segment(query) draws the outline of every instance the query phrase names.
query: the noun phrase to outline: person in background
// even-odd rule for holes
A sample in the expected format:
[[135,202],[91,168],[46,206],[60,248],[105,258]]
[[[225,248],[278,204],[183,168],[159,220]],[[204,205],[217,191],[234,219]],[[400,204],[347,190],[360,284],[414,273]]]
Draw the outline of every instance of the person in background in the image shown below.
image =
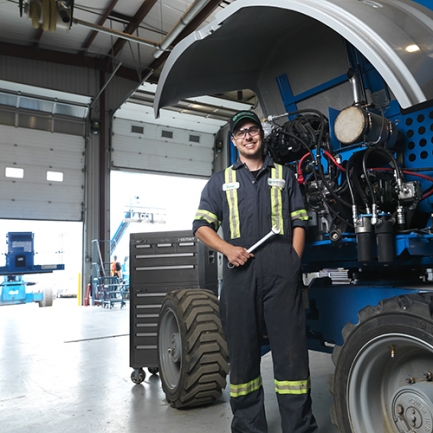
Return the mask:
[[111,276],[119,277],[120,278],[122,277],[120,261],[119,263],[115,254],[111,263]]
[[[220,304],[220,315],[228,346],[230,369],[230,402],[233,414],[231,429],[233,433],[264,433],[268,431],[264,405],[264,394],[260,369],[261,357],[261,345],[265,328],[271,347],[276,391],[283,433],[315,433],[319,430],[311,408],[309,365],[304,312],[300,281],[301,256],[303,252],[308,218],[301,193],[293,172],[288,167],[275,164],[269,156],[265,155],[263,147],[264,134],[261,122],[253,111],[240,111],[230,121],[231,137],[239,153],[239,159],[230,167],[213,175],[202,191],[199,207],[193,222],[193,233],[201,242],[224,255],[223,276]],[[272,237],[251,254],[246,250],[271,231],[272,226],[279,230],[279,234]],[[216,233],[221,226],[223,237]]]
[[123,282],[125,286],[125,288],[129,288],[129,257],[127,256],[124,257],[124,261],[122,264],[121,269]]

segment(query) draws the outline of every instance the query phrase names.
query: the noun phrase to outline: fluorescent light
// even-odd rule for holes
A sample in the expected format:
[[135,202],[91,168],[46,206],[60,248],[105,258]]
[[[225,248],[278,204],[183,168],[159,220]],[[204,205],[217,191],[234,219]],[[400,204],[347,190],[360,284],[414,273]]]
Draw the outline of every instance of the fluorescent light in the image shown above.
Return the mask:
[[408,45],[405,49],[406,51],[410,53],[415,52],[420,50],[419,46],[415,44],[411,44],[413,45]]

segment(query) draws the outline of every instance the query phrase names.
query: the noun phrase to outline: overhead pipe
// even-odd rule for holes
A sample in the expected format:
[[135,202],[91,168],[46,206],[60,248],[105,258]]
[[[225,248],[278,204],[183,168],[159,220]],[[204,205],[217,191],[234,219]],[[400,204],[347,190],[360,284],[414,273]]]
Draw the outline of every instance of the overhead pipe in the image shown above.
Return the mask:
[[170,46],[176,38],[183,30],[196,16],[206,5],[211,0],[196,0],[180,19],[173,29],[167,34],[159,46],[153,54],[154,58],[159,58]]
[[102,33],[108,34],[114,36],[121,38],[144,45],[159,49],[160,48],[160,44],[129,34],[124,33],[116,30],[107,28],[99,25],[73,18],[72,20],[73,24],[80,25]]

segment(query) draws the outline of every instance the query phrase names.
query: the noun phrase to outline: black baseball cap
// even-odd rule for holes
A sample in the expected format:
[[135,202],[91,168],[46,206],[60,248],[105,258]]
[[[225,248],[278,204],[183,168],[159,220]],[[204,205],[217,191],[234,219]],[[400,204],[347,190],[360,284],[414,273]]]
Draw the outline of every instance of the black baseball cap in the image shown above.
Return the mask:
[[261,122],[257,115],[252,111],[240,111],[231,118],[230,123],[230,129],[232,133],[235,129],[236,129],[238,124],[242,121],[250,121],[256,123],[261,129],[262,127]]

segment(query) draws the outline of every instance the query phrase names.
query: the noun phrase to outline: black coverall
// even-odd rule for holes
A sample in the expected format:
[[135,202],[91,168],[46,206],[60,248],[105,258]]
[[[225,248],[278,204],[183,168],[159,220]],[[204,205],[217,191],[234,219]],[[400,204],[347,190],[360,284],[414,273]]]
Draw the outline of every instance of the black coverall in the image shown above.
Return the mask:
[[[276,167],[271,158],[267,156],[256,178],[239,159],[232,167],[236,174],[236,182],[228,183],[225,170],[214,174],[203,190],[198,210],[193,225],[194,234],[200,226],[207,225],[217,230],[221,223],[224,239],[231,244],[249,248],[270,231],[273,224],[274,205],[271,196],[276,190],[271,185],[279,189],[283,223],[280,227],[284,233],[272,237],[254,252],[254,258],[249,259],[245,265],[230,269],[224,256],[223,281],[220,304],[220,315],[229,350],[230,376],[230,401],[233,413],[232,433],[266,433],[267,429],[260,369],[262,336],[265,324],[270,343],[274,368],[275,384],[284,433],[312,433],[317,431],[317,426],[311,410],[310,384],[307,347],[306,343],[304,310],[299,282],[300,260],[291,243],[293,227],[306,227],[307,217],[302,197],[293,172],[286,167],[282,167],[282,179],[271,178],[271,168]],[[236,214],[230,206],[227,190],[234,188],[237,195],[235,207],[238,213],[238,234],[233,227]]]

